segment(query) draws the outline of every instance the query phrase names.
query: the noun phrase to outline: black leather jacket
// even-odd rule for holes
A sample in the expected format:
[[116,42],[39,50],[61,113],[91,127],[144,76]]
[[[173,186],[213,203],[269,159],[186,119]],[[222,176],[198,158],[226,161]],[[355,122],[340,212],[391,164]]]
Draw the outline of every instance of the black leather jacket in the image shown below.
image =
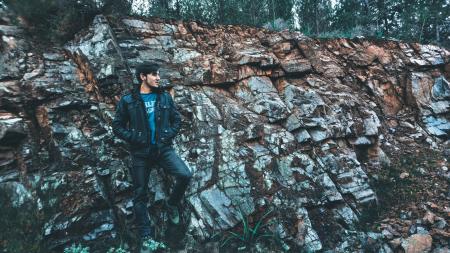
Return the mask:
[[[150,138],[151,138],[149,122],[144,103],[137,90],[134,92],[124,95],[116,106],[116,112],[115,117],[112,123],[113,131],[115,135],[129,143],[130,152],[134,155],[148,155],[150,150]],[[177,110],[171,95],[167,91],[159,89],[155,91],[158,95],[156,99],[155,116],[156,129],[155,136],[158,147],[172,144],[172,139],[176,136],[179,131],[181,123],[181,118],[180,114]]]

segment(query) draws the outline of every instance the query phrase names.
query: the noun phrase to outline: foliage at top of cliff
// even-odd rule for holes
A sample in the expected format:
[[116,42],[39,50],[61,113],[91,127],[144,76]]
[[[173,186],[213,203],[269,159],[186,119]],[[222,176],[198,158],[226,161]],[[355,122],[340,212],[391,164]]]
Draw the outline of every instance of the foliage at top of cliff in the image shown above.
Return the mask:
[[429,43],[446,47],[450,47],[450,4],[447,0],[421,1],[391,0],[387,1],[373,0],[360,1],[356,0],[341,0],[337,1],[325,0],[316,1],[308,0],[263,0],[259,1],[243,0],[202,0],[198,1],[188,0],[100,0],[40,0],[36,1],[18,0],[3,0],[2,2],[11,10],[15,12],[27,26],[29,32],[45,43],[63,43],[73,38],[74,34],[88,26],[97,14],[149,16],[187,20],[194,20],[209,24],[225,24],[246,25],[278,30],[286,29],[299,31],[311,37],[327,38],[344,37],[348,38],[361,36],[385,39],[397,39],[410,42]]

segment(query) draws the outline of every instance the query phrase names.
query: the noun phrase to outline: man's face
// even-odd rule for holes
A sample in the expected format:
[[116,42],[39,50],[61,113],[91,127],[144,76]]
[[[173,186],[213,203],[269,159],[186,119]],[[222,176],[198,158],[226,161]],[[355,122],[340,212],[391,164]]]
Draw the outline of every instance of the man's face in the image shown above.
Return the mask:
[[155,73],[147,74],[140,74],[140,76],[143,81],[143,83],[150,87],[158,87],[159,85],[160,75],[159,77],[159,72]]

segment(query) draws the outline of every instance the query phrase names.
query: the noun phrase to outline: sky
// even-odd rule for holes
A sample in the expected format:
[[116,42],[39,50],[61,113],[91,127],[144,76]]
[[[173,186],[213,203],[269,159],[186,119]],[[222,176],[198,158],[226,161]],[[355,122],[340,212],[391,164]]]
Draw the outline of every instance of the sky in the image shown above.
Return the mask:
[[[132,4],[132,11],[138,13],[149,8],[150,6],[150,1],[148,0],[131,0]],[[338,0],[331,0],[331,3],[333,7],[335,6]]]

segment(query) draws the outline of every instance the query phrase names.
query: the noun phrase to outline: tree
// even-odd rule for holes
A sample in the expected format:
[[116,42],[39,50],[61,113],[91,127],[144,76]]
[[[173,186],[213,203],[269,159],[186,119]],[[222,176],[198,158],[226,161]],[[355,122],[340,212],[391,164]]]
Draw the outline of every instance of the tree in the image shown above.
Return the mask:
[[105,0],[101,1],[95,0],[36,0],[32,1],[26,0],[4,0],[5,4],[25,20],[28,25],[26,27],[31,34],[39,38],[40,42],[63,43],[72,38],[75,33],[88,26],[92,21],[93,17],[98,14],[113,14],[128,15],[132,5],[126,0]]
[[76,32],[90,24],[93,17],[98,14],[128,15],[131,11],[131,3],[141,6],[143,10],[137,15],[200,21],[209,24],[223,24],[246,25],[258,27],[274,27],[275,21],[289,24],[307,35],[314,36],[337,36],[352,37],[357,35],[382,37],[387,38],[392,37],[407,41],[417,41],[423,43],[433,43],[450,46],[450,0],[262,0],[258,1],[252,0],[75,0],[4,0],[5,4],[13,9],[30,24],[29,30],[41,38],[52,41],[65,41],[71,38]]
[[302,0],[296,2],[296,10],[298,14],[300,26],[300,30],[304,33],[308,35],[318,35],[321,33],[330,31],[331,22],[333,13],[332,5],[330,0]]

